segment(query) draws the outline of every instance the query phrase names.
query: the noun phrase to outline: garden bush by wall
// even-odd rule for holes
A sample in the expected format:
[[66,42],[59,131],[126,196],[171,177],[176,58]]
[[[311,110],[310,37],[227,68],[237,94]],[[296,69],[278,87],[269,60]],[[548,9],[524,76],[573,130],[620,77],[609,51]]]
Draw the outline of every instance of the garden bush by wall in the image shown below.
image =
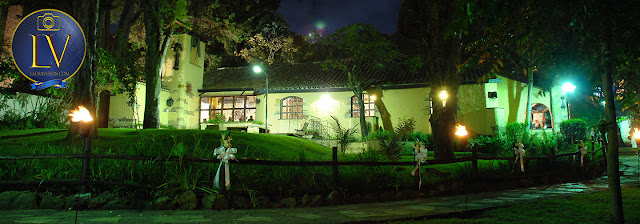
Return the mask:
[[586,139],[587,129],[587,124],[584,120],[577,118],[579,119],[572,119],[566,120],[560,123],[560,131],[563,136],[568,143],[576,143],[577,141],[584,140]]
[[0,94],[0,130],[5,129],[20,129],[43,128],[65,128],[68,124],[68,109],[70,106],[70,101],[66,100],[23,93],[16,93],[14,94]]

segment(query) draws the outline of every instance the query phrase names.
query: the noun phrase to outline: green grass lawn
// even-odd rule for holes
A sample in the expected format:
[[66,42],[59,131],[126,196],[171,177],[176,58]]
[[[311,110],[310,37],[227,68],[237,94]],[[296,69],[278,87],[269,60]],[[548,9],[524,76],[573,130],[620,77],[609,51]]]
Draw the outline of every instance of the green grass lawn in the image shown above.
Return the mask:
[[[92,153],[97,154],[112,154],[133,155],[164,156],[177,155],[181,152],[186,156],[206,158],[213,158],[213,148],[220,146],[220,131],[206,130],[146,130],[124,129],[99,129],[99,138],[94,139]],[[246,159],[255,159],[285,161],[331,161],[331,149],[309,140],[289,136],[277,135],[254,134],[241,132],[231,132],[233,146],[239,149],[236,156],[239,160]],[[65,140],[67,132],[61,132],[18,138],[0,140],[0,155],[51,154],[61,154],[80,153],[83,144],[79,139],[70,143]],[[470,162],[429,165],[427,167],[441,172],[450,173],[457,177],[460,170],[470,170]],[[349,154],[343,155],[339,152],[339,161],[390,161],[386,157],[379,154],[373,155],[377,158],[372,159],[360,154]],[[498,170],[505,166],[505,162],[480,160],[479,168],[485,170]],[[31,129],[6,132],[12,135],[22,135],[32,133],[52,131],[54,129]],[[405,154],[399,157],[399,161],[414,161],[413,156]],[[470,156],[470,152],[455,152],[457,157]],[[429,151],[429,159],[433,159],[433,151]]]
[[[207,130],[139,130],[131,129],[99,129],[100,137],[93,140],[93,153],[101,153],[135,155],[169,155],[172,148],[180,144],[187,150],[186,155],[212,157],[213,148],[220,146],[220,132]],[[238,132],[231,132],[233,146],[238,148],[238,158],[254,158],[274,160],[298,160],[303,152],[308,159],[318,159],[327,160],[331,159],[331,149],[310,141],[294,137],[275,135],[263,135]],[[19,155],[39,153],[78,153],[81,147],[81,141],[77,140],[71,143],[64,140],[68,132],[63,132],[42,135],[0,140],[0,155]],[[11,131],[10,135],[18,135],[52,130],[36,129],[29,130]],[[46,150],[47,146],[54,146],[57,150]]]
[[23,135],[36,133],[54,131],[63,130],[65,129],[24,129],[20,130],[4,130],[0,131],[0,137],[9,136]]
[[[92,153],[101,153],[135,155],[169,155],[171,147],[181,143],[187,149],[187,155],[207,157],[212,157],[213,148],[220,146],[220,131],[206,130],[146,130],[124,129],[99,129],[99,138],[94,139]],[[241,132],[231,132],[233,146],[238,148],[237,158],[245,158],[271,160],[300,161],[302,156],[307,161],[331,161],[331,149],[309,140],[294,137],[279,135],[254,134]],[[65,140],[67,132],[55,133],[11,139],[0,139],[0,155],[19,155],[43,153],[78,153],[82,145],[80,139],[70,143]],[[12,130],[3,132],[3,136],[20,135],[57,130],[61,129],[28,129],[24,130]],[[339,161],[353,161],[358,159],[357,154],[348,154],[344,156],[339,152]],[[414,161],[413,156],[405,155],[399,157],[399,161]],[[456,156],[470,156],[469,152],[456,152]],[[196,146],[202,149],[211,149],[211,151],[195,150]],[[57,150],[41,150],[53,146]],[[429,151],[429,158],[433,160],[433,152]],[[389,161],[384,157],[380,157],[380,161]],[[436,165],[442,167],[446,166]]]
[[[177,189],[211,188],[213,178],[218,167],[218,163],[176,162],[167,162],[161,161],[163,157],[171,156],[209,158],[214,158],[213,149],[220,146],[221,131],[207,130],[165,130],[99,129],[99,137],[93,140],[93,154],[141,155],[159,157],[155,161],[136,161],[105,159],[91,160],[91,175],[94,180],[150,185],[148,186],[164,186],[161,191],[170,191]],[[236,156],[240,162],[231,165],[233,183],[233,191],[252,192],[276,195],[295,195],[327,193],[332,189],[332,170],[330,166],[270,166],[242,164],[242,159],[256,159],[278,161],[331,161],[332,154],[331,149],[309,140],[288,136],[231,132],[232,145],[238,149]],[[414,189],[414,178],[410,175],[413,165],[406,166],[343,166],[339,168],[341,181],[339,187],[354,192],[378,192],[402,189]],[[0,161],[0,180],[37,180],[78,179],[82,160],[76,159],[43,159],[36,160]],[[81,152],[82,146],[81,138],[70,142],[66,140],[67,131],[33,136],[0,140],[0,155],[59,154],[76,154]],[[454,163],[423,166],[423,184],[430,184],[463,178],[472,173],[471,162]],[[479,160],[480,174],[492,175],[510,173],[511,166],[509,161],[489,161]],[[361,154],[348,154],[344,156],[340,152],[338,161],[390,161],[378,152],[368,152]],[[400,161],[414,161],[413,157],[406,154],[400,157]],[[37,130],[12,132],[18,135]],[[463,151],[455,156],[470,156]]]
[[[594,193],[576,195],[571,197],[558,199],[551,199],[526,202],[516,205],[490,210],[476,216],[470,218],[430,219],[420,221],[404,222],[397,223],[445,223],[449,224],[468,223],[575,223],[585,224],[594,223],[608,223],[609,219],[609,209],[608,205],[609,197],[608,191]],[[623,206],[626,223],[640,223],[640,188],[634,187],[622,188]]]

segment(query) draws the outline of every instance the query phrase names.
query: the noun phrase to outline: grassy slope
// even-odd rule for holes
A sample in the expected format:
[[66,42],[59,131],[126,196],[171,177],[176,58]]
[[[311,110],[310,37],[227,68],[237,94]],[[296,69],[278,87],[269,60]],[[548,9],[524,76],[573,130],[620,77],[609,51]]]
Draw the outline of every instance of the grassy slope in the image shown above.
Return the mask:
[[[132,146],[139,144],[153,149],[150,155],[160,155],[167,153],[164,149],[181,142],[190,150],[199,142],[200,148],[211,149],[220,145],[220,132],[209,130],[146,130],[124,129],[99,129],[100,138],[93,140],[93,152],[136,155],[138,150],[131,150]],[[238,157],[275,160],[299,160],[302,152],[307,160],[318,160],[327,161],[331,160],[331,149],[308,140],[288,136],[274,135],[262,135],[239,132],[231,132],[233,146],[238,148]],[[67,132],[56,133],[19,138],[0,140],[0,155],[16,155],[33,154],[35,149],[39,149],[49,145],[59,146],[60,150],[54,153],[61,153],[78,152],[81,147],[81,140],[76,140],[72,143],[75,147],[67,149],[69,143],[65,139]],[[4,132],[3,135],[21,135],[33,133],[51,131],[55,129],[30,129],[26,130],[15,130]],[[352,161],[356,159],[356,155],[350,154],[343,156],[339,153],[340,161]],[[401,156],[400,161],[413,161],[413,156]],[[433,159],[433,152],[429,151],[429,158]],[[462,156],[464,152],[457,153],[455,155]],[[444,168],[445,165],[436,165]]]
[[64,129],[25,129],[21,130],[1,130],[0,132],[0,136],[4,137],[5,136],[25,135],[28,134],[44,132],[53,131],[62,130]]
[[[213,158],[213,148],[220,146],[220,136],[221,132],[208,130],[146,130],[124,129],[99,129],[100,137],[93,141],[93,153],[100,154],[149,155],[160,156],[175,155],[177,145],[181,143],[186,151],[185,155],[194,157]],[[275,135],[254,134],[239,132],[231,132],[233,146],[238,148],[237,158],[241,160],[245,158],[269,160],[300,161],[300,157],[304,155],[306,161],[331,161],[331,150],[328,148],[311,141],[294,137]],[[72,143],[73,147],[69,147],[69,143],[65,139],[67,132],[56,133],[12,139],[0,140],[0,155],[49,154],[59,154],[80,153],[82,145],[79,139]],[[470,162],[459,163],[428,165],[429,169],[436,169],[442,172],[454,174],[450,177],[457,177],[460,170],[469,170]],[[483,169],[493,170],[499,168],[498,164],[481,160],[478,165]],[[339,161],[356,161],[360,155],[354,154],[348,154],[344,156],[339,152]],[[435,175],[430,171],[426,170],[427,178],[437,178],[432,181],[438,181],[439,176]],[[413,161],[413,156],[401,156],[400,161]],[[32,129],[27,132],[33,133],[37,130],[50,131],[41,129]],[[384,156],[379,156],[380,161],[388,161]],[[459,156],[469,156],[463,153],[455,153]],[[405,166],[406,169],[412,169],[413,166]],[[433,159],[432,151],[428,159]]]
[[[168,153],[167,149],[178,143],[182,142],[187,150],[194,151],[194,146],[199,145],[201,149],[211,149],[211,155],[214,148],[220,145],[220,131],[178,130],[145,130],[123,129],[99,129],[100,137],[93,141],[93,153],[137,154],[141,149],[147,149],[153,151],[142,154],[157,155]],[[311,141],[288,136],[262,135],[239,132],[231,132],[233,145],[239,149],[238,157],[244,157],[277,160],[297,160],[302,151],[307,158],[327,160],[331,158],[330,149]],[[64,139],[68,133],[58,133],[12,139],[0,140],[0,155],[18,155],[34,153],[34,149],[39,149],[46,145],[58,146],[55,153],[68,153],[68,144]],[[76,146],[70,152],[77,152],[82,144],[77,140],[71,143]],[[198,152],[193,155],[206,155],[210,152]],[[139,147],[135,150],[131,147]]]
[[[494,209],[472,218],[464,219],[457,218],[447,219],[432,219],[407,223],[510,223],[579,223],[583,224],[594,223],[606,223],[609,221],[608,204],[608,191],[595,193],[576,195],[568,198],[552,199],[528,202],[503,208]],[[622,188],[624,214],[626,223],[640,223],[640,213],[636,211],[640,210],[640,189],[636,187]]]

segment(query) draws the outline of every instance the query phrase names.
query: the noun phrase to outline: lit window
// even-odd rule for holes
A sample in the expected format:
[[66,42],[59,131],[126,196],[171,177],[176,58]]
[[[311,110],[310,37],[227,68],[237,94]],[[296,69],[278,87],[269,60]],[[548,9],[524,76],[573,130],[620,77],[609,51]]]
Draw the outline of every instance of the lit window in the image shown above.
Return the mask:
[[[371,117],[375,116],[375,107],[374,98],[370,96],[371,95],[365,93],[364,95],[363,93],[364,109],[365,117]],[[357,98],[354,94],[351,99],[352,111],[352,117],[360,117],[360,112]]]
[[292,96],[285,98],[281,100],[281,119],[303,119],[303,99],[298,97]]
[[216,120],[224,122],[231,121],[242,121],[255,120],[256,114],[256,96],[223,96],[219,97],[201,97],[201,105],[200,122],[206,122],[212,120]]

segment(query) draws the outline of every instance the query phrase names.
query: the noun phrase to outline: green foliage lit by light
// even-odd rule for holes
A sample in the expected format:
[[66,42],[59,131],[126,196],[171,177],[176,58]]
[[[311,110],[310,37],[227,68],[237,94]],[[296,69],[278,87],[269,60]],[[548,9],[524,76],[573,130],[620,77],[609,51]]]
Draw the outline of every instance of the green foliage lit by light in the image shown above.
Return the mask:
[[587,135],[587,129],[588,127],[587,122],[581,119],[571,119],[563,121],[560,124],[560,131],[567,141],[571,144],[576,143],[581,140],[585,140]]

